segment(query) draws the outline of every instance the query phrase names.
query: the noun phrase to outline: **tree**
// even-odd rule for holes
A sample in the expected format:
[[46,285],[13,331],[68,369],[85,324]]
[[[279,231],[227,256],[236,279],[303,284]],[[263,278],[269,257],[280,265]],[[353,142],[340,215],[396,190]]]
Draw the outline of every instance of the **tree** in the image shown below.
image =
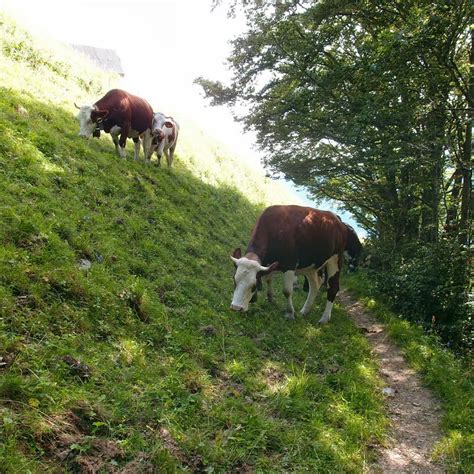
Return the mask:
[[259,145],[265,154],[265,166],[276,175],[281,175],[307,188],[315,198],[331,198],[352,213],[390,258],[410,258],[418,245],[432,245],[443,239],[456,240],[464,246],[468,244],[471,202],[471,139],[473,99],[472,46],[471,23],[474,11],[471,0],[405,0],[401,2],[370,0],[237,0],[226,2],[216,0],[215,5],[227,3],[231,15],[240,9],[247,17],[247,31],[233,41],[233,51],[228,60],[234,77],[228,86],[202,77],[196,80],[203,88],[207,97],[216,105],[226,104],[234,108],[237,118],[256,131]]

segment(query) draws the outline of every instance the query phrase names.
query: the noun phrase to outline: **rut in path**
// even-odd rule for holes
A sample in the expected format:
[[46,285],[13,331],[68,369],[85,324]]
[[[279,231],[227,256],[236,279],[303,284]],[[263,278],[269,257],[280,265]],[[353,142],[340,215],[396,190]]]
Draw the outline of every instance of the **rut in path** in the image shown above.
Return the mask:
[[379,448],[379,460],[369,468],[371,472],[394,473],[441,473],[445,470],[430,459],[430,454],[435,444],[442,436],[439,428],[441,411],[439,403],[427,388],[423,387],[422,383],[419,377],[408,365],[398,347],[389,340],[387,332],[382,325],[378,324],[375,318],[367,313],[361,304],[353,299],[346,291],[341,291],[338,296],[345,306],[350,317],[367,337],[372,348],[372,352],[378,359],[379,373],[386,383],[386,403],[391,423],[388,446]]

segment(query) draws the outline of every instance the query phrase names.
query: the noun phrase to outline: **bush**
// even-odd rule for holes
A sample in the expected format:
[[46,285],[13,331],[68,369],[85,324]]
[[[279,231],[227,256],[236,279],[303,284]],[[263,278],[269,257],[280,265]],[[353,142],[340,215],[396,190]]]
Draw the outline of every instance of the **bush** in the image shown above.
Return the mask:
[[472,322],[468,300],[467,288],[468,270],[466,263],[466,256],[457,243],[447,240],[441,240],[437,243],[404,245],[398,252],[388,255],[376,247],[372,249],[371,267],[370,271],[379,291],[387,295],[393,309],[405,315],[406,318],[421,324],[428,330],[440,335],[445,343],[456,348],[472,349]]

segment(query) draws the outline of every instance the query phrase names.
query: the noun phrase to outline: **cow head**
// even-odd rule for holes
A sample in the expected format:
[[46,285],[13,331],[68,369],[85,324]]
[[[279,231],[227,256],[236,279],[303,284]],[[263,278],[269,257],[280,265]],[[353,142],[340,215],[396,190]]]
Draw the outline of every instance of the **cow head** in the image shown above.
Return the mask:
[[77,117],[79,121],[80,125],[80,129],[79,136],[86,138],[90,138],[93,134],[100,123],[105,119],[109,112],[106,110],[99,110],[94,106],[84,106],[80,107],[74,104],[79,110]]
[[155,113],[152,122],[152,134],[159,143],[165,138],[165,132],[166,128],[173,129],[173,123],[170,119],[166,117],[161,113]]
[[278,265],[278,261],[273,263],[267,267],[261,265],[259,261],[247,258],[246,256],[242,257],[240,249],[236,249],[231,257],[236,267],[236,271],[234,277],[235,288],[231,305],[231,309],[235,311],[241,311],[246,312],[251,301],[257,290],[257,280],[262,276],[275,270]]

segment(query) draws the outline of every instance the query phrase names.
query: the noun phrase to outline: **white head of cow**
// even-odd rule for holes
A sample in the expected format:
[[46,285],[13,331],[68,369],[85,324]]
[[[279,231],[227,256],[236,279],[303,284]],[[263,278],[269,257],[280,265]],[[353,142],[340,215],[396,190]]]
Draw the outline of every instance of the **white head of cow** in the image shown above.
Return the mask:
[[88,105],[80,107],[74,104],[79,110],[79,114],[75,117],[79,120],[80,125],[80,129],[79,136],[86,138],[90,138],[97,126],[107,115],[109,111],[103,111],[99,110],[94,106],[88,106]]
[[231,257],[232,260],[236,266],[236,271],[234,277],[235,288],[231,305],[231,309],[235,311],[240,311],[247,312],[249,304],[257,290],[257,275],[263,273],[269,273],[279,264],[275,263],[267,267],[261,265],[257,260],[253,260],[246,257],[241,257],[240,249],[236,249]]
[[165,134],[162,127],[172,128],[173,124],[171,120],[162,113],[159,112],[154,114],[152,122],[152,134],[160,140],[164,139]]

